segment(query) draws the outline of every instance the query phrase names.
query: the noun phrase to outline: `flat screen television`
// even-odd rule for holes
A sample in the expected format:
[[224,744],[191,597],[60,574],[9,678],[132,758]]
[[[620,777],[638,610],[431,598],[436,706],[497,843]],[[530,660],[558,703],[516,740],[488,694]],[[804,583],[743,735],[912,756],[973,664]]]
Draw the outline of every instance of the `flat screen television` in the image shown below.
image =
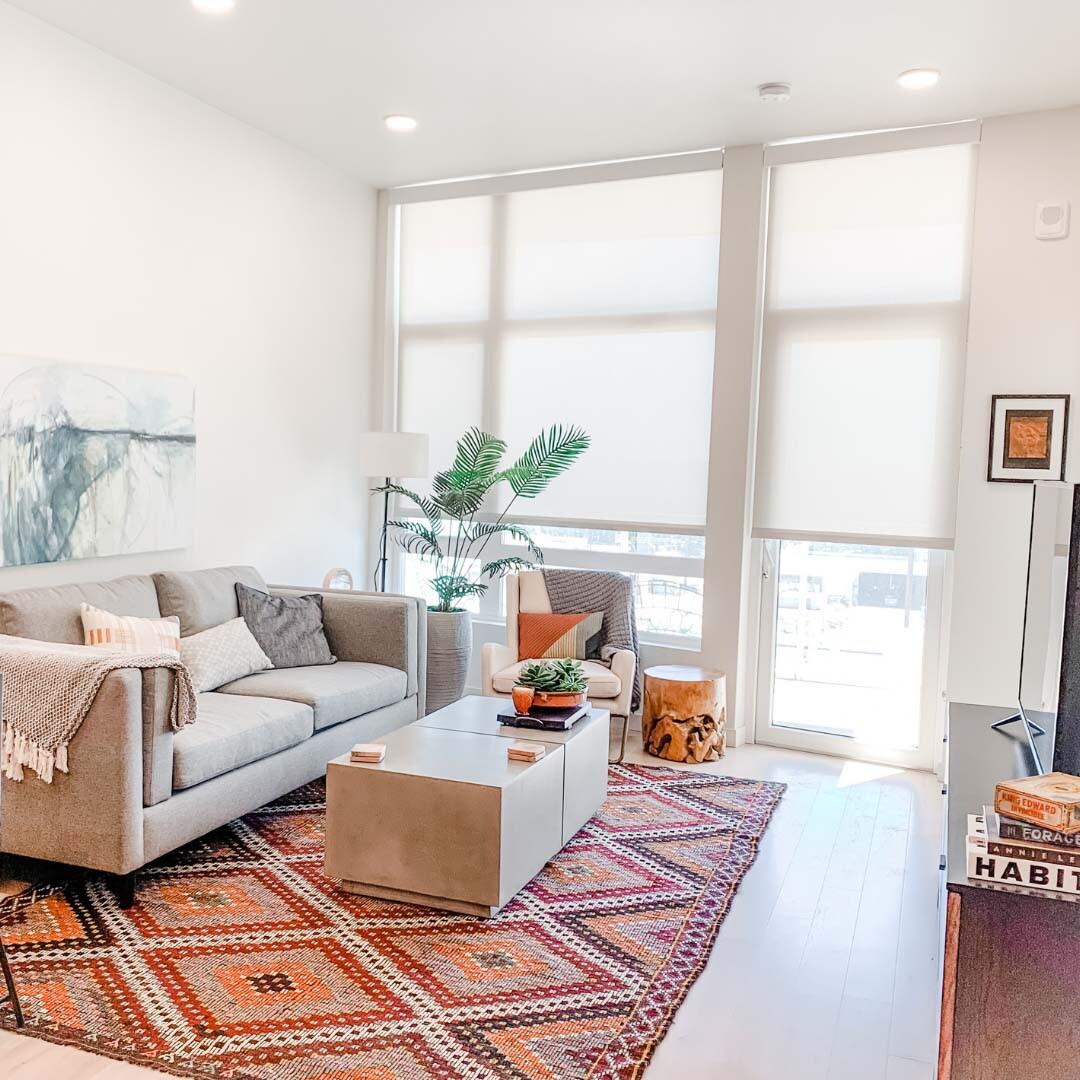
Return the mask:
[[1005,726],[1017,720],[1023,725],[1038,772],[1050,770],[1032,735],[1043,734],[1047,719],[1056,720],[1053,769],[1080,774],[1080,488],[1070,483],[1037,481],[1032,486],[1030,529],[1017,714],[994,726]]

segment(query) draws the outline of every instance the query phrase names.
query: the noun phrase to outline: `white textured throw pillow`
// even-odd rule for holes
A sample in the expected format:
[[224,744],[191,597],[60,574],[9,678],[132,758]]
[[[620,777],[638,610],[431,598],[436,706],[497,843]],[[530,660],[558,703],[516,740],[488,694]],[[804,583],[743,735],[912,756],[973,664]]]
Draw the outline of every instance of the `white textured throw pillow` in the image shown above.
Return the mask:
[[228,622],[193,635],[180,639],[180,658],[190,671],[196,693],[208,691],[245,676],[273,667],[241,616]]

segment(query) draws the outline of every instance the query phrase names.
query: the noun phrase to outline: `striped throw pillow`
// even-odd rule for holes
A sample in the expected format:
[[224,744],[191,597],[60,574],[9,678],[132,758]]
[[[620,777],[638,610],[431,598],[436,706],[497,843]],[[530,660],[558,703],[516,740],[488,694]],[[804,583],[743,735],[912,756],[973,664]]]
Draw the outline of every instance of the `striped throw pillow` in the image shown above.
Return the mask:
[[582,660],[599,655],[599,636],[603,621],[603,612],[582,612],[578,613],[518,613],[518,660],[528,660],[571,658]]
[[102,647],[117,651],[136,653],[167,653],[179,658],[180,640],[180,624],[177,616],[155,619],[127,616],[119,616],[85,603],[80,604],[80,612],[84,631],[84,645]]

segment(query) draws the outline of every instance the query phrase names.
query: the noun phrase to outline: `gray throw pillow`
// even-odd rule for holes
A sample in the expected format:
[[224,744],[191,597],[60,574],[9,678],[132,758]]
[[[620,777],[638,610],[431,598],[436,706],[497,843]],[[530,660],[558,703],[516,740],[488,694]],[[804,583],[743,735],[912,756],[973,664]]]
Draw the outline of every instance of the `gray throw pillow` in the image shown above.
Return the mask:
[[319,593],[295,597],[276,597],[237,581],[235,588],[240,613],[254,637],[275,668],[286,668],[332,664],[337,661],[329,646],[324,630],[322,597]]

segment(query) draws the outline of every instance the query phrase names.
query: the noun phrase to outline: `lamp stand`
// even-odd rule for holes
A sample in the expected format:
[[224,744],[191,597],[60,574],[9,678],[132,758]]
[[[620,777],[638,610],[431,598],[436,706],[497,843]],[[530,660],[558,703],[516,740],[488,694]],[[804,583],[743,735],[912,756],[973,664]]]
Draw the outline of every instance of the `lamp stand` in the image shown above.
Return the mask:
[[[380,557],[377,568],[377,575],[379,579],[379,592],[386,593],[387,557],[388,504],[389,500],[389,491],[384,491],[383,525],[382,523]],[[385,484],[388,488],[391,481],[391,477],[385,477]]]

